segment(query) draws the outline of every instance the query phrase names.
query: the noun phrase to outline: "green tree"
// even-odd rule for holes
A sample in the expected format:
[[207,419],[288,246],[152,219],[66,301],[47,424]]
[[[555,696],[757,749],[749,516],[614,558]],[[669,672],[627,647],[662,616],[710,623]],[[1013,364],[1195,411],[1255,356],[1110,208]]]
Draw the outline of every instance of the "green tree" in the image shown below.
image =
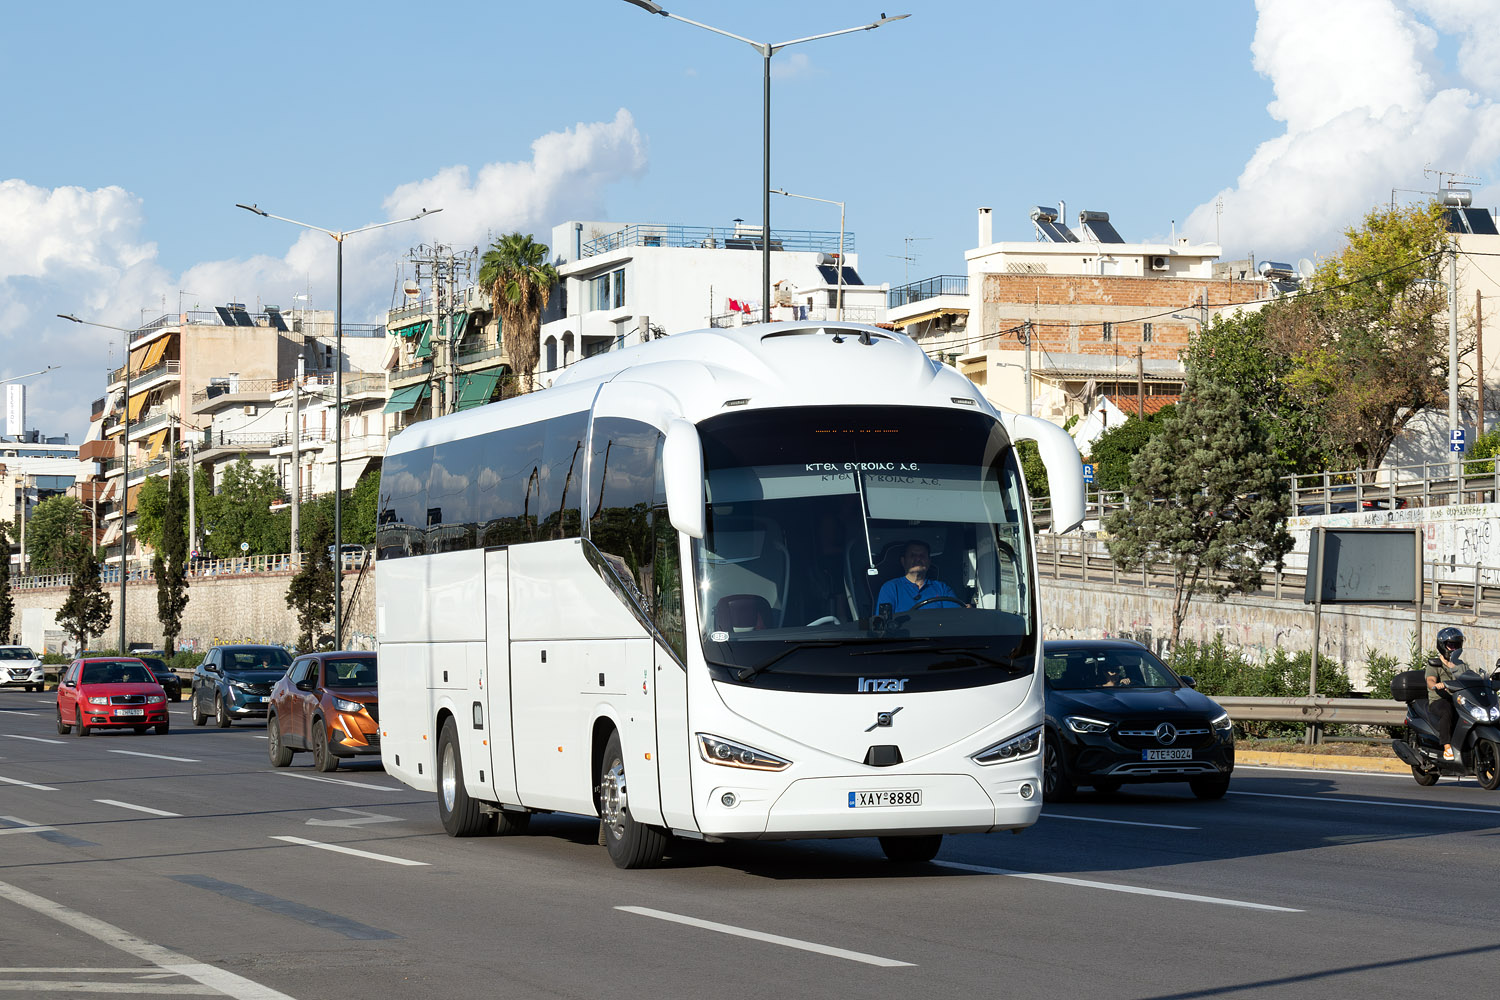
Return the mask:
[[11,589],[11,572],[10,568],[11,544],[9,533],[11,528],[10,522],[0,519],[0,644],[8,644],[12,637],[14,605]]
[[1110,514],[1105,522],[1111,556],[1125,569],[1165,564],[1173,575],[1172,644],[1176,646],[1190,601],[1201,591],[1222,600],[1227,594],[1258,589],[1266,563],[1278,564],[1293,544],[1284,528],[1285,496],[1283,469],[1269,450],[1263,433],[1235,393],[1212,385],[1199,388],[1189,384],[1186,397],[1132,462],[1125,507]]
[[1124,490],[1128,484],[1130,464],[1134,458],[1175,410],[1175,406],[1166,406],[1143,420],[1135,416],[1128,416],[1124,422],[1107,429],[1091,445],[1089,461],[1095,466],[1095,485],[1097,489],[1107,491]]
[[228,558],[241,555],[240,543],[249,543],[248,554],[272,554],[286,552],[289,545],[289,519],[271,513],[269,507],[284,498],[272,469],[254,467],[247,455],[242,454],[236,462],[225,469],[220,489],[209,508],[207,517],[201,517],[199,522],[212,528],[203,546],[215,557]]
[[110,599],[105,595],[100,577],[100,568],[97,558],[87,545],[73,552],[70,566],[73,578],[67,596],[55,617],[57,624],[75,641],[77,649],[82,650],[90,637],[101,636],[111,623],[113,613]]
[[163,520],[168,502],[168,482],[164,477],[150,476],[138,488],[136,504],[135,536],[137,540],[154,550],[160,548],[163,528]]
[[487,290],[500,321],[504,351],[513,369],[521,375],[526,391],[530,393],[539,356],[540,316],[558,279],[556,270],[547,259],[549,246],[534,241],[531,235],[514,232],[498,239],[482,257],[478,280],[481,287]]
[[334,571],[329,549],[332,542],[331,522],[319,514],[311,519],[303,532],[308,556],[299,572],[293,576],[288,585],[286,604],[296,612],[299,626],[299,649],[303,651],[332,648],[333,644],[328,638],[328,628],[334,616]]
[[44,572],[67,572],[80,550],[89,548],[85,509],[77,499],[69,496],[55,496],[42,501],[34,507],[27,522],[25,532],[28,570]]
[[182,616],[189,599],[186,572],[188,546],[184,521],[187,503],[185,474],[179,473],[171,477],[164,506],[162,510],[159,542],[153,560],[153,572],[157,582],[158,618],[163,631],[165,655],[169,658],[174,655],[176,638],[180,634]]
[[1050,486],[1045,466],[1038,447],[1034,441],[1022,441],[1018,448],[1022,470],[1029,493],[1033,500],[1050,496]]

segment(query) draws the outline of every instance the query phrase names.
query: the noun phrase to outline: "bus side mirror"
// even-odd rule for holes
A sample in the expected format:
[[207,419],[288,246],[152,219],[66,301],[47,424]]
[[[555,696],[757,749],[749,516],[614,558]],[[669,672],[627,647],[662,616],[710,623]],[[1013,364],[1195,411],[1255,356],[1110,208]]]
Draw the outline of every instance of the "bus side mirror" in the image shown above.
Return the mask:
[[1060,535],[1081,526],[1085,516],[1085,489],[1081,456],[1072,437],[1060,427],[1046,420],[1022,414],[1001,413],[1002,421],[1014,444],[1029,440],[1036,442],[1047,473],[1051,497],[1052,518],[1051,533]]
[[686,420],[673,419],[668,426],[662,453],[663,476],[669,519],[674,528],[695,539],[703,539],[706,529],[703,458],[700,439],[695,425]]

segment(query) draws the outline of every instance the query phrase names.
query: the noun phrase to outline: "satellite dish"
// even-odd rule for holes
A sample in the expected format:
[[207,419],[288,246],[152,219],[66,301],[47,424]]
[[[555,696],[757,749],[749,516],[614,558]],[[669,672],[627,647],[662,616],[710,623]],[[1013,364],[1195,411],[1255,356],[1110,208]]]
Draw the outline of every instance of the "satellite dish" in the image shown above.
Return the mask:
[[408,279],[403,286],[403,293],[409,297],[417,297],[420,293],[420,285],[414,280]]
[[1311,279],[1315,272],[1315,268],[1312,262],[1307,258],[1300,258],[1297,263],[1297,272],[1304,280]]

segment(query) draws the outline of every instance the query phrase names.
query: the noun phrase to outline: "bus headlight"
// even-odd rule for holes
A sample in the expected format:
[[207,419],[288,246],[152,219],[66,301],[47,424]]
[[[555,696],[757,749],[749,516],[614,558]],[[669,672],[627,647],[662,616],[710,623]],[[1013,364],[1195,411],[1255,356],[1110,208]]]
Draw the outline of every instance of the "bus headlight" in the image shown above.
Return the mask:
[[779,771],[786,769],[793,762],[768,753],[708,734],[697,733],[701,758],[713,764],[758,770]]
[[1038,726],[1032,729],[995,744],[971,756],[976,763],[988,765],[1022,759],[1037,754],[1042,747],[1043,726]]

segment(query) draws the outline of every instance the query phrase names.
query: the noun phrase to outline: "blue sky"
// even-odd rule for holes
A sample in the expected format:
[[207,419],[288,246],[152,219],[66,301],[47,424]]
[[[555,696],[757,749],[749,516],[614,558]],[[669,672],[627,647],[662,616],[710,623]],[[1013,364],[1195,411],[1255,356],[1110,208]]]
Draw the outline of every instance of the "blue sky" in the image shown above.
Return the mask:
[[[32,383],[32,425],[79,439],[108,361],[107,337],[51,318],[66,311],[125,326],[184,303],[281,301],[310,284],[315,306],[332,306],[332,244],[233,208],[240,200],[329,228],[353,228],[425,207],[446,209],[438,218],[349,241],[344,298],[349,321],[379,320],[390,301],[400,256],[422,239],[469,245],[517,227],[545,239],[552,224],[570,217],[707,225],[760,217],[761,61],[747,45],[610,0],[563,3],[270,3],[249,4],[17,5],[0,43],[0,81],[9,95],[0,155],[0,379],[54,363],[68,366]],[[1105,209],[1127,239],[1164,238],[1172,230],[1213,241],[1215,199],[1223,194],[1222,239],[1227,254],[1292,258],[1336,251],[1341,231],[1396,187],[1432,187],[1424,163],[1484,176],[1500,155],[1500,4],[1478,0],[1268,0],[1252,3],[932,2],[902,6],[880,1],[909,19],[879,29],[792,47],[774,57],[772,185],[845,202],[867,282],[963,272],[979,205],[994,208],[996,239],[1029,239],[1028,206],[1065,199],[1070,210]],[[754,38],[779,41],[869,22],[881,7],[844,1],[739,3],[681,0],[667,9]],[[836,207],[775,198],[773,227],[837,230]]]

